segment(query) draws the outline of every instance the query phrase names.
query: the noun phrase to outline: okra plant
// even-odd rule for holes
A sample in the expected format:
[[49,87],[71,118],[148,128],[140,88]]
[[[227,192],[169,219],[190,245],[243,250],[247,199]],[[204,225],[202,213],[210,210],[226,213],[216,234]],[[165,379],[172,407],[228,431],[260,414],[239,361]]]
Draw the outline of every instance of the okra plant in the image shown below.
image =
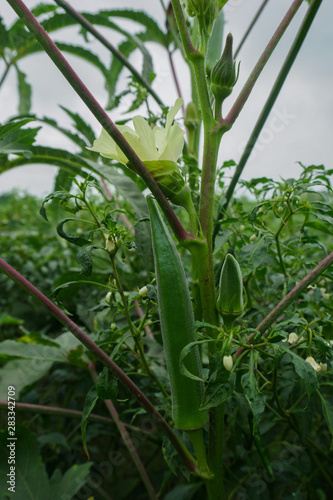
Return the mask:
[[[59,245],[58,259],[70,266],[52,284],[48,298],[1,257],[0,268],[52,314],[76,339],[60,330],[55,335],[46,328],[34,337],[28,330],[22,338],[16,333],[2,339],[0,350],[8,382],[12,363],[40,357],[43,345],[49,346],[48,365],[27,381],[16,381],[20,389],[17,410],[47,412],[37,395],[40,378],[55,383],[52,363],[67,363],[67,368],[84,372],[83,394],[71,393],[77,410],[52,406],[48,412],[61,418],[81,417],[82,451],[78,464],[68,463],[49,477],[43,469],[44,498],[56,491],[59,498],[93,499],[116,498],[237,500],[277,498],[330,499],[332,490],[333,403],[332,382],[333,303],[332,296],[332,171],[322,166],[303,166],[299,179],[275,180],[265,177],[241,182],[241,174],[322,2],[318,0],[309,1],[306,14],[238,165],[231,161],[221,168],[218,162],[223,134],[233,134],[233,127],[264,68],[303,1],[293,0],[239,94],[234,89],[243,66],[235,59],[232,33],[224,37],[226,0],[172,0],[167,6],[161,1],[167,21],[164,32],[147,13],[116,9],[95,14],[78,12],[65,0],[40,5],[30,11],[22,0],[6,0],[20,18],[8,30],[1,20],[1,54],[6,66],[0,86],[13,66],[19,78],[20,115],[0,126],[0,174],[15,167],[38,162],[60,166],[54,191],[44,199],[39,212],[44,220],[56,224],[57,237],[51,236],[54,245]],[[44,50],[99,122],[98,136],[75,110],[64,110],[74,123],[75,132],[59,126],[52,117],[30,114],[31,90],[18,64],[25,55]],[[91,436],[109,438],[88,420],[98,418],[98,400],[102,400],[133,461],[137,478],[122,491],[108,449],[97,453]],[[168,51],[175,82],[180,93],[172,52],[180,52],[191,76],[191,93],[172,102],[155,89],[152,60],[145,43],[155,41]],[[64,57],[66,51],[83,58],[101,70],[109,93],[108,112],[100,105]],[[48,32],[77,23],[85,37],[95,37],[113,54],[109,68],[87,48],[52,41]],[[58,129],[80,149],[77,154],[33,143],[38,129],[22,127],[33,120]],[[157,432],[148,436],[152,449],[132,438],[128,429],[138,426],[144,412],[154,424]],[[129,118],[116,125],[112,117],[123,96],[134,93]],[[18,482],[21,498],[41,498],[30,477]],[[126,39],[117,49],[99,30],[98,25],[120,32]],[[117,25],[117,17],[136,21],[146,30],[133,35]],[[127,89],[116,95],[117,81],[124,66],[132,73]],[[140,50],[145,63],[142,73],[127,59],[134,50]],[[21,263],[4,243],[4,255],[12,265]],[[92,467],[98,471],[99,485],[92,486]],[[14,498],[13,490],[1,489],[1,498]],[[236,166],[230,182],[226,181],[225,171]],[[112,464],[105,475],[99,462]],[[126,468],[120,470],[122,484],[126,483]],[[236,188],[241,185],[248,194],[240,195]],[[0,472],[5,475],[6,463],[0,462]],[[66,474],[76,478],[66,485]],[[18,465],[24,469],[23,457]]]

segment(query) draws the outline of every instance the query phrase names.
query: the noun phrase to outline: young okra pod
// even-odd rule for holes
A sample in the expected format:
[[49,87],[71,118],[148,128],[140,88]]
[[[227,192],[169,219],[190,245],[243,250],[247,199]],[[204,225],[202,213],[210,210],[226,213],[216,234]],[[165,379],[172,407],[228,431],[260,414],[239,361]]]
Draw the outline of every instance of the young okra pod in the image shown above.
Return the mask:
[[236,318],[243,313],[244,308],[243,291],[243,280],[240,267],[236,259],[229,253],[226,257],[222,267],[219,285],[219,292],[217,300],[217,308],[222,316],[225,326],[228,330],[231,329]]
[[155,202],[151,196],[147,200],[150,215],[156,278],[160,320],[163,343],[171,389],[172,417],[175,425],[178,429],[187,431],[201,428],[208,422],[208,412],[200,410],[204,389],[204,385],[202,381],[202,369],[198,346],[193,347],[183,361],[185,367],[196,379],[190,378],[181,373],[180,356],[182,349],[191,342],[195,341],[194,332],[194,316],[187,282],[184,270],[179,254]]

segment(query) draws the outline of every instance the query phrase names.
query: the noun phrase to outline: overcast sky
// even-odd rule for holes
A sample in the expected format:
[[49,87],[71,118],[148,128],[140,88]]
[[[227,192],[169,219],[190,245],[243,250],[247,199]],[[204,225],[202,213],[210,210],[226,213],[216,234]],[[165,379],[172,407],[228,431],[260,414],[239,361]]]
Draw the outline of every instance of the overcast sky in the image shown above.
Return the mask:
[[[243,178],[269,176],[274,178],[296,176],[300,170],[296,162],[300,161],[306,165],[323,163],[328,168],[332,168],[333,77],[332,73],[333,29],[333,1],[323,0],[322,5],[298,57],[280,94],[256,147],[255,153],[246,166]],[[80,114],[93,126],[97,135],[100,131],[99,124],[45,54],[31,55],[19,63],[33,88],[33,113],[54,118],[62,125],[68,125],[69,121],[58,105],[63,105]],[[273,84],[307,8],[308,4],[304,2],[262,74],[244,109],[233,128],[223,139],[219,161],[233,159],[237,162]],[[266,44],[291,4],[292,0],[270,0],[237,60],[241,61],[240,77],[233,94],[226,102],[226,108],[231,106]],[[39,166],[25,166],[0,175],[0,194],[18,187],[40,195],[48,194],[52,189],[56,168]],[[95,12],[100,9],[129,8],[146,11],[164,28],[164,17],[160,0],[70,0],[72,6],[83,11]],[[230,30],[237,46],[254,14],[263,0],[230,0],[225,8],[227,20],[224,37]],[[177,94],[172,80],[166,52],[159,46],[151,43],[146,46],[152,53],[157,76],[153,85],[168,106],[173,105]],[[74,57],[65,55],[101,104],[105,105],[107,97],[102,76],[89,65]],[[0,123],[17,113],[16,77],[13,71],[0,91]],[[74,147],[68,143],[56,131],[45,128],[38,134],[38,143],[54,147]],[[175,60],[185,103],[190,101],[190,85],[188,71],[179,55]],[[51,33],[53,39],[76,43],[82,39],[77,36],[78,29],[71,27]],[[8,26],[15,18],[15,14],[5,0],[0,0],[0,13]],[[89,46],[100,55],[106,65],[109,60],[109,54],[97,41],[93,41]],[[122,38],[116,33],[105,28],[101,29],[113,44],[118,44]],[[112,120],[118,120],[128,104],[126,99],[121,109],[110,113]],[[121,25],[130,30],[138,29],[138,24],[123,20]],[[136,52],[130,61],[140,69],[140,55]],[[25,0],[29,9],[39,3],[33,0]],[[0,62],[0,77],[5,69]]]

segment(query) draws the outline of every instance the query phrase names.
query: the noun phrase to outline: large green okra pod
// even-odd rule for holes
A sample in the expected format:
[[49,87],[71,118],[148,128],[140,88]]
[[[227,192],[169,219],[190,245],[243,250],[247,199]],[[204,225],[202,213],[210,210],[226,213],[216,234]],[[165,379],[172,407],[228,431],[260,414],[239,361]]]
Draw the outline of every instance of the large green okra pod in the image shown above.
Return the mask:
[[[175,425],[178,429],[187,431],[201,428],[208,422],[208,412],[199,409],[203,397],[204,385],[202,381],[192,379],[182,374],[180,370],[180,353],[185,346],[194,341],[194,319],[192,306],[185,274],[183,266],[175,245],[167,228],[163,221],[156,203],[152,198],[148,196],[147,200],[150,215],[156,276],[160,319],[164,350],[171,389],[172,409],[172,417]],[[185,358],[183,362],[188,371],[197,377],[202,378],[202,367],[198,348],[196,345]]]

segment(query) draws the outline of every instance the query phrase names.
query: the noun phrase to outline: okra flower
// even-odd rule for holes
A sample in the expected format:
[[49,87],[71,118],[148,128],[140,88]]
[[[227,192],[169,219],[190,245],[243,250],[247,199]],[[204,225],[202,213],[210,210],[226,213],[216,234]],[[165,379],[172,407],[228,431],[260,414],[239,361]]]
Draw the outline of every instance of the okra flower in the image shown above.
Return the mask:
[[315,360],[312,356],[308,356],[305,361],[311,365],[316,372],[317,372],[321,371],[321,367]]
[[[185,180],[179,167],[176,162],[182,153],[184,142],[184,131],[177,123],[173,123],[175,117],[182,105],[183,101],[179,97],[167,115],[166,124],[164,128],[157,126],[151,128],[147,121],[141,116],[137,116],[133,118],[134,131],[131,127],[124,125],[119,125],[118,128],[127,141],[134,150],[151,174],[168,196],[179,193],[185,184]],[[115,142],[103,128],[98,139],[94,141],[93,146],[87,149],[98,152],[104,157],[113,159],[124,165],[132,168],[126,156]]]

